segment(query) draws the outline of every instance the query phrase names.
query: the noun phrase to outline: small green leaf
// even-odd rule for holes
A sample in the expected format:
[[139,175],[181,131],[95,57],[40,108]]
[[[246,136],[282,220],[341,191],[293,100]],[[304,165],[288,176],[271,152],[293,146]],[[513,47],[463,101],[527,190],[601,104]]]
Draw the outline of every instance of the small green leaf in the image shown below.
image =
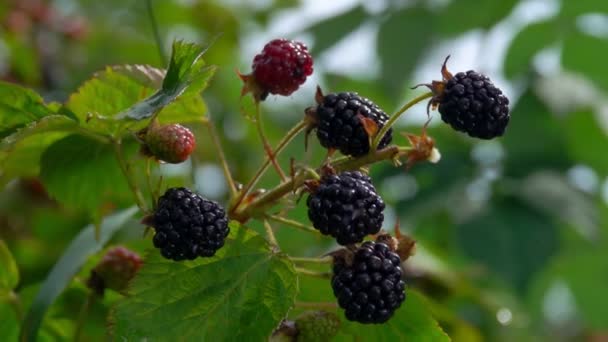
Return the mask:
[[605,91],[608,91],[608,79],[605,75],[605,67],[602,63],[590,61],[589,56],[603,56],[608,55],[608,39],[596,37],[580,33],[571,33],[564,42],[562,57],[562,61],[565,68],[582,74],[594,82]]
[[93,225],[86,226],[72,241],[59,260],[53,267],[42,285],[27,314],[21,332],[21,341],[35,341],[38,334],[38,330],[47,310],[57,297],[67,286],[73,277],[90,256],[102,249],[103,247],[115,233],[136,214],[139,209],[132,207],[105,218],[101,224],[99,239],[95,237],[95,229]]
[[449,337],[441,328],[433,317],[425,298],[420,294],[410,289],[406,295],[406,299],[394,315],[387,323],[379,325],[366,325],[353,322],[343,319],[343,325],[344,333],[350,335],[357,340],[368,341],[450,341]]
[[367,18],[367,14],[363,6],[357,6],[346,12],[316,23],[307,29],[305,29],[315,36],[312,52],[313,55],[319,55],[345,37],[350,33],[356,30]]
[[215,66],[205,66],[202,56],[207,49],[199,45],[180,41],[176,41],[173,45],[173,50],[170,64],[163,82],[161,89],[149,97],[119,114],[117,118],[130,118],[136,120],[142,120],[149,117],[181,96],[186,96],[188,93],[196,96],[204,89],[216,70]]
[[42,98],[38,94],[31,90],[12,84],[0,81],[0,138],[7,136],[19,128],[29,123],[37,120],[43,117],[55,113],[45,105]]
[[112,145],[84,136],[73,134],[55,142],[42,154],[40,176],[50,195],[69,207],[87,210],[94,213],[108,200],[124,199],[130,191],[117,161]]
[[12,290],[16,287],[19,282],[19,271],[16,263],[10,251],[4,241],[5,240],[0,240],[0,291],[5,290]]
[[526,72],[530,66],[533,58],[537,53],[557,40],[557,28],[555,20],[547,20],[529,25],[523,28],[514,38],[508,50],[504,65],[505,75],[510,78],[516,76],[520,73]]
[[404,83],[410,77],[412,72],[417,64],[420,57],[424,54],[427,47],[431,44],[433,33],[433,26],[428,24],[432,21],[432,15],[427,9],[420,7],[408,8],[404,9],[392,14],[386,21],[381,24],[378,34],[377,43],[377,49],[381,63],[381,74],[384,84],[386,92],[390,94],[393,98],[399,98],[403,89]]
[[0,143],[0,178],[0,184],[4,184],[7,181],[17,176],[34,176],[39,173],[40,165],[40,157],[46,148],[56,141],[75,131],[78,125],[77,122],[63,115],[50,115],[29,124],[3,139]]
[[114,313],[114,338],[121,340],[137,340],[149,338],[160,341],[174,341],[177,331],[180,339],[187,340],[232,341],[261,341],[267,338],[293,305],[298,287],[297,276],[293,265],[286,255],[273,252],[265,240],[259,235],[247,229],[233,227],[224,247],[213,258],[200,258],[194,261],[174,262],[163,259],[157,252],[149,255],[133,283],[130,296],[118,305]]

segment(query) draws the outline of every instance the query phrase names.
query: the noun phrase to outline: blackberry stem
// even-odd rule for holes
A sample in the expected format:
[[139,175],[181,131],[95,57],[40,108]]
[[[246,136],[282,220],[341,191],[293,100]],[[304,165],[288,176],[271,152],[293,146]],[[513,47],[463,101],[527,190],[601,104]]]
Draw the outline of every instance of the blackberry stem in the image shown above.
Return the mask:
[[295,306],[299,308],[312,309],[337,309],[338,306],[337,303],[329,302],[306,302],[296,301]]
[[[242,201],[245,197],[257,183],[261,178],[264,174],[268,168],[271,162],[269,157],[267,156],[264,162],[260,168],[256,172],[252,179],[248,182],[240,193],[238,197],[234,202],[233,208],[238,208]],[[289,130],[276,147],[274,155],[277,156],[297,135],[307,127],[307,123],[303,120],[302,120]]]
[[124,158],[122,150],[122,144],[120,140],[114,140],[113,143],[116,158],[120,167],[122,172],[126,179],[129,187],[133,194],[135,198],[136,203],[142,212],[147,212],[147,207],[143,196]]
[[158,49],[160,59],[163,65],[167,65],[167,59],[163,50],[162,40],[160,36],[160,31],[159,33],[158,25],[156,20],[151,2],[151,0],[146,0],[147,11],[152,28],[156,44]]
[[328,256],[323,257],[319,258],[298,257],[292,257],[290,256],[289,258],[292,262],[297,263],[304,263],[325,264],[329,264],[333,263],[333,258]]
[[330,279],[333,273],[329,272],[320,272],[298,267],[295,267],[296,272],[303,275],[325,279]]
[[73,339],[76,342],[81,341],[82,330],[86,321],[88,315],[91,307],[94,301],[96,296],[94,292],[90,291],[82,305],[78,316]]
[[279,247],[278,242],[276,238],[272,227],[268,221],[269,220],[264,220],[263,223],[264,227],[266,231],[267,237],[271,245],[278,248]]
[[395,113],[391,116],[386,124],[382,128],[375,137],[372,145],[370,150],[375,152],[381,140],[388,131],[394,124],[400,116],[413,106],[424,100],[432,97],[434,92],[429,92],[415,98],[408,102],[404,105]]
[[285,174],[276,160],[275,155],[272,149],[264,132],[263,124],[261,116],[261,109],[260,102],[256,100],[255,106],[256,110],[255,111],[255,115],[256,127],[261,140],[262,140],[263,146],[268,159],[272,164],[275,169],[279,175],[282,181],[286,181],[286,176]]
[[278,215],[267,215],[266,218],[273,221],[304,231],[315,235],[319,235],[324,236],[316,229],[315,229],[311,226],[303,224],[297,221],[285,218]]
[[225,177],[229,187],[232,198],[237,195],[237,189],[228,165],[227,159],[223,150],[222,144],[216,130],[215,126],[210,118],[203,123],[207,126],[213,143],[217,152],[222,168]]

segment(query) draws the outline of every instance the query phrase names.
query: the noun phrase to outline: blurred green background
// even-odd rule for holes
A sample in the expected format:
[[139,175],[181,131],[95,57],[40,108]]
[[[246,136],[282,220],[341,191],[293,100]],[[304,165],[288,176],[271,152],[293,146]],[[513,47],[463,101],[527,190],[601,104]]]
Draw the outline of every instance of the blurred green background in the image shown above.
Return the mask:
[[[488,75],[510,97],[512,120],[504,137],[490,141],[475,140],[449,129],[435,112],[429,131],[443,157],[439,164],[419,164],[408,171],[384,163],[371,169],[376,185],[388,205],[385,226],[389,231],[396,221],[418,241],[418,254],[407,262],[408,285],[425,293],[442,328],[456,341],[608,341],[608,220],[608,69],[603,58],[608,55],[608,0],[379,0],[371,1],[265,0],[152,0],[165,55],[176,38],[211,45],[204,60],[220,67],[204,97],[218,128],[236,180],[246,182],[264,158],[254,126],[243,114],[239,80],[234,70],[249,72],[252,58],[271,38],[284,37],[305,41],[315,58],[315,73],[295,95],[283,98],[272,96],[263,104],[266,130],[274,143],[302,116],[306,107],[312,105],[316,84],[329,91],[358,91],[390,113],[422,91],[409,89],[413,85],[441,78],[440,68],[445,56],[452,55],[448,67],[453,72],[475,69]],[[34,88],[49,101],[63,101],[94,73],[111,64],[149,64],[163,68],[144,0],[3,0],[0,4],[0,79]],[[36,177],[9,181],[0,192],[0,238],[7,241],[23,275],[19,287],[26,303],[69,242],[88,221],[84,212],[65,208],[48,198]],[[217,156],[204,129],[197,128],[198,148],[192,162],[161,169],[176,184],[192,183],[202,194],[223,202],[228,198]],[[45,337],[61,340],[67,338],[85,292],[82,282],[94,261],[47,314]],[[327,242],[280,227],[277,239],[290,254],[315,256],[334,247]],[[305,154],[301,136],[282,155],[281,161],[286,168],[292,156],[302,163],[318,164],[325,155],[315,139]],[[97,304],[84,332],[89,340],[104,340],[105,317],[115,297]],[[419,134],[426,117],[424,105],[419,105],[400,120],[395,130]],[[135,226],[114,239],[142,252],[149,244],[141,239],[140,227]],[[304,203],[291,203],[290,218],[307,222]],[[11,309],[0,305],[0,333],[10,322]],[[261,186],[270,187],[278,180],[270,171]],[[396,143],[407,143],[397,134]],[[108,203],[109,209],[123,204]]]

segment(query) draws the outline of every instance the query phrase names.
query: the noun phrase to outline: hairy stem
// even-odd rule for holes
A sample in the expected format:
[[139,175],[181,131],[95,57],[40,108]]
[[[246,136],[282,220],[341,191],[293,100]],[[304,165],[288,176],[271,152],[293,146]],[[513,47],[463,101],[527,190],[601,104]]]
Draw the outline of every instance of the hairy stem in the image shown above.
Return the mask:
[[433,92],[429,92],[415,98],[408,102],[400,108],[397,112],[392,115],[388,121],[382,128],[375,137],[373,141],[371,150],[376,150],[378,145],[383,137],[394,124],[400,116],[413,106],[424,100],[433,97]]
[[264,148],[267,158],[272,164],[275,169],[279,175],[281,179],[281,181],[285,181],[286,177],[285,173],[283,171],[277,161],[276,162],[275,154],[272,149],[264,132],[263,124],[261,116],[261,108],[260,104],[257,100],[255,106],[256,108],[255,113],[255,117],[256,127]]
[[158,50],[160,59],[163,65],[167,66],[167,59],[164,52],[163,47],[162,41],[158,27],[157,21],[153,11],[152,0],[146,0],[147,11],[152,28],[155,40]]
[[329,264],[333,263],[333,258],[328,256],[319,258],[298,257],[291,257],[290,255],[289,259],[293,262],[298,263],[303,263],[324,264]]
[[77,320],[74,335],[74,341],[76,342],[81,341],[82,337],[82,331],[87,318],[91,307],[95,299],[95,293],[91,291],[83,303],[80,310]]
[[299,274],[325,279],[330,279],[332,275],[331,272],[320,272],[298,267],[295,267],[296,272]]
[[263,223],[269,242],[271,245],[278,248],[279,247],[278,242],[276,238],[272,227],[268,221],[264,219]]
[[207,126],[213,143],[218,154],[224,175],[228,184],[230,192],[233,197],[237,195],[237,189],[231,173],[229,168],[227,159],[223,150],[222,144],[216,130],[215,126],[210,118],[203,123]]
[[134,178],[132,173],[125,160],[123,155],[121,141],[119,140],[114,140],[113,143],[116,158],[120,167],[122,172],[126,179],[129,187],[135,198],[136,203],[142,212],[147,212],[147,207],[143,196]]
[[278,215],[267,215],[266,218],[273,221],[307,232],[316,235],[325,236],[320,233],[320,231],[316,229],[311,226],[303,224],[297,221],[282,217]]

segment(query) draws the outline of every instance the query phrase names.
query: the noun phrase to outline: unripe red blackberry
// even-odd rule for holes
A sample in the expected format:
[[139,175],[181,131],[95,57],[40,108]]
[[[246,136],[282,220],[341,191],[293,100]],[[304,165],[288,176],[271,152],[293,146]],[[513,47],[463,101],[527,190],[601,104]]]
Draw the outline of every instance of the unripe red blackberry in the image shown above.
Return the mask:
[[188,159],[188,158],[193,151],[196,145],[196,141],[192,132],[187,128],[178,124],[173,124],[161,126],[154,122],[149,126],[138,133],[138,135],[143,144],[142,149],[143,154],[168,163],[180,163]]
[[245,83],[243,94],[251,90],[257,99],[264,100],[269,94],[274,94],[288,96],[297,90],[313,72],[313,60],[308,51],[307,46],[300,42],[283,39],[274,39],[265,45],[262,52],[255,56],[252,65],[252,74],[248,75],[239,75]]
[[447,71],[446,65],[447,57],[442,68],[443,81],[435,81],[427,86],[433,90],[434,95],[429,104],[437,107],[443,121],[447,123],[455,130],[465,132],[472,137],[483,139],[491,139],[503,135],[510,120],[509,107],[509,101],[502,91],[493,84],[488,77],[477,72],[470,70],[465,73],[461,72],[454,75]]
[[229,232],[228,221],[225,211],[218,203],[204,198],[185,188],[170,188],[159,198],[158,203],[153,215],[144,219],[144,223],[151,225],[155,230],[153,241],[155,247],[159,248],[161,253],[165,258],[179,261],[187,259],[192,260],[198,257],[211,257],[222,247]]
[[86,284],[97,293],[102,295],[105,289],[109,289],[123,293],[127,288],[128,283],[136,274],[142,265],[142,261],[140,257],[137,253],[133,252],[122,246],[118,246],[108,250],[101,260],[91,272],[90,277]]
[[364,323],[383,323],[389,320],[405,299],[405,284],[402,278],[401,260],[397,254],[391,251],[387,244],[370,241],[366,241],[355,251],[351,261],[344,258],[336,258],[334,262],[332,284],[333,291],[338,301],[339,306],[345,310],[345,315],[348,320]]
[[327,175],[323,177],[318,185],[307,199],[308,215],[314,227],[323,234],[333,236],[339,244],[346,245],[361,242],[366,235],[377,233],[381,229],[384,218],[383,211],[386,205],[376,191],[369,177],[357,171],[352,172],[346,172],[336,175]]
[[[356,157],[368,154],[370,147],[370,135],[363,120],[371,120],[378,131],[385,125],[389,118],[378,106],[368,99],[360,96],[354,92],[331,93],[323,96],[319,89],[317,98],[318,104],[315,110],[307,110],[307,115],[312,116],[312,120],[317,131],[317,136],[322,146],[326,148],[339,150],[342,154]],[[386,133],[378,145],[378,149],[382,149],[392,142],[392,127]]]

